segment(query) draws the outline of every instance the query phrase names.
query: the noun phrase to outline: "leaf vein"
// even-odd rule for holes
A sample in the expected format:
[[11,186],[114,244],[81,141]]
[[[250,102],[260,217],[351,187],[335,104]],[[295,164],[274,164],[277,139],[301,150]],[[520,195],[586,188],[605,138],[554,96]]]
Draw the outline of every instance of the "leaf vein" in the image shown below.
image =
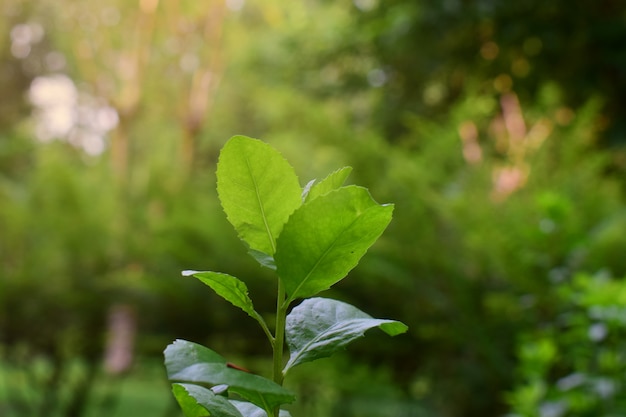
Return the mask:
[[337,243],[342,236],[361,218],[362,214],[359,214],[352,222],[341,230],[341,231],[320,257],[318,259],[309,271],[304,278],[289,297],[289,301],[295,300],[294,295],[298,293],[302,287],[310,278],[313,273],[318,267],[331,250],[334,249]]
[[274,238],[268,223],[260,193],[258,184],[252,170],[248,156],[245,159],[249,174],[251,178],[254,185],[254,189],[261,214],[265,228],[269,238],[272,251],[272,255],[276,250]]

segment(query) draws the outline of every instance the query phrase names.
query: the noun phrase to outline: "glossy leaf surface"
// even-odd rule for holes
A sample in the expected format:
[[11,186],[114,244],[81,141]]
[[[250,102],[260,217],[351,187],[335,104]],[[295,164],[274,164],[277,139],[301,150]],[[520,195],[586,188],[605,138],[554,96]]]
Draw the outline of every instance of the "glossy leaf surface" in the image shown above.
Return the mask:
[[169,380],[176,382],[187,382],[213,385],[228,384],[228,391],[235,393],[267,411],[283,404],[293,402],[295,398],[294,394],[274,382],[260,376],[228,367],[225,359],[214,351],[198,344],[182,340],[177,340],[165,349],[165,364]]
[[406,325],[398,321],[382,319],[375,319],[350,304],[326,298],[312,298],[304,301],[293,309],[287,317],[286,326],[286,338],[290,353],[290,358],[283,371],[284,375],[291,368],[299,364],[330,356],[334,353],[344,348],[347,344],[364,335],[364,332],[374,327],[378,327],[389,335],[393,336],[403,333],[408,329]]
[[[249,402],[245,402],[233,400],[231,402],[241,413],[245,417],[267,417],[268,414],[262,409]],[[280,410],[279,417],[291,417],[291,415],[288,411],[284,410]]]
[[204,417],[208,416],[215,417],[248,417],[241,413],[227,398],[217,395],[208,389],[197,385],[176,383],[172,385],[172,390],[175,397],[186,417]]
[[283,280],[288,296],[287,302],[312,296],[328,288],[345,277],[382,233],[392,219],[393,205],[380,205],[372,199],[367,189],[355,186],[346,186],[330,192],[308,202],[295,211],[285,226],[277,242],[277,251],[274,257],[279,277]]
[[235,228],[241,238],[253,251],[257,251],[270,255],[275,254],[276,240],[289,216],[301,203],[301,188],[294,170],[280,153],[267,144],[255,139],[242,136],[234,136],[223,147],[220,154],[217,170],[217,189],[220,201],[228,219]]

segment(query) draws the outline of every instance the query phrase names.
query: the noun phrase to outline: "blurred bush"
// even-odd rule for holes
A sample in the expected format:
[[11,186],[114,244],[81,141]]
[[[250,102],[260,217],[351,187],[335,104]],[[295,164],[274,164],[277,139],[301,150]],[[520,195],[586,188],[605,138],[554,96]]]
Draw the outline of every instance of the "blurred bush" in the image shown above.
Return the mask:
[[553,315],[534,329],[528,329],[519,335],[517,352],[519,360],[516,370],[516,384],[509,396],[509,401],[512,406],[513,415],[534,416],[586,416],[619,414],[626,404],[623,393],[625,361],[624,356],[624,298],[626,294],[623,280],[609,277],[604,271],[594,275],[578,274],[563,282],[558,283],[554,298],[555,310]]
[[[267,139],[294,164],[302,183],[346,164],[354,167],[352,182],[366,184],[378,201],[397,204],[393,224],[350,278],[331,290],[331,295],[408,323],[412,331],[406,338],[353,347],[357,369],[376,363],[399,387],[388,395],[436,415],[535,415],[554,402],[591,415],[609,409],[587,382],[610,377],[616,386],[623,383],[616,375],[590,370],[586,359],[601,343],[582,340],[599,319],[585,316],[581,298],[601,290],[581,282],[600,271],[624,277],[624,151],[620,144],[620,125],[614,112],[624,86],[615,38],[624,34],[614,22],[625,12],[610,0],[597,9],[584,2],[573,6],[470,4],[396,1],[312,2],[284,5],[280,2],[108,1],[97,6],[87,2],[11,0],[0,5],[4,17],[0,46],[0,77],[11,80],[1,100],[0,133],[0,340],[3,362],[25,371],[35,357],[49,362],[53,370],[34,380],[49,399],[33,404],[26,395],[1,406],[27,410],[24,414],[79,415],[89,394],[90,380],[104,375],[107,349],[115,340],[136,356],[156,356],[175,337],[210,343],[219,351],[250,357],[265,354],[264,336],[245,315],[228,308],[197,282],[179,277],[182,269],[222,270],[246,280],[261,310],[269,306],[274,285],[247,255],[222,214],[215,195],[214,170],[219,147],[234,133]],[[87,363],[67,402],[51,401],[68,383],[63,372],[76,358]],[[553,384],[570,375],[586,374],[584,382],[565,392]],[[33,96],[34,86],[46,83],[67,88],[43,97]],[[42,129],[46,109],[57,111],[57,130]],[[333,395],[356,396],[355,389],[335,383]],[[601,359],[619,365],[614,342]],[[577,409],[569,395],[580,390],[585,398]],[[114,311],[124,312],[120,332],[111,318]],[[587,24],[577,20],[580,10],[589,11]],[[595,77],[613,81],[594,87]],[[563,314],[577,323],[563,326]],[[555,27],[553,16],[569,24]],[[305,409],[317,410],[309,397]],[[575,44],[568,42],[578,24]]]

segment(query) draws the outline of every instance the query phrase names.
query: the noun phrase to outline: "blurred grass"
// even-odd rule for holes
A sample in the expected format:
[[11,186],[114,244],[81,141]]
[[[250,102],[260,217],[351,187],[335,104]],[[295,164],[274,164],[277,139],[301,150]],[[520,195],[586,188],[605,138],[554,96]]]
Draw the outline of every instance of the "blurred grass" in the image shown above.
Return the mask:
[[[169,391],[169,386],[161,364],[154,361],[138,362],[132,372],[124,376],[115,377],[99,373],[87,398],[87,404],[83,416],[88,417],[102,417],[161,416],[176,417],[180,415],[177,407]],[[52,366],[44,360],[35,360],[27,367],[13,364],[6,361],[0,362],[0,415],[4,417],[22,417],[42,414],[40,409],[46,397],[45,381],[51,377]],[[72,388],[83,379],[87,371],[83,363],[76,361],[66,367],[62,380],[58,386],[52,387],[56,392],[51,407],[47,409],[45,415],[49,417],[70,415],[66,411],[69,404]]]

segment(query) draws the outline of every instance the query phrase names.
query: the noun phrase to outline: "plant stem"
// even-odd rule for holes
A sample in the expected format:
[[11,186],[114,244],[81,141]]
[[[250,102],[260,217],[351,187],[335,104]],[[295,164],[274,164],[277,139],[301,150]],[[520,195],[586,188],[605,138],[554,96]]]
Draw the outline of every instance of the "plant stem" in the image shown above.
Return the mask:
[[273,350],[274,346],[275,342],[274,337],[268,327],[264,319],[255,311],[255,315],[254,317],[260,325],[267,337]]
[[[285,337],[286,314],[288,305],[285,302],[286,292],[282,280],[278,279],[278,290],[276,316],[276,323],[273,347],[273,381],[282,386],[284,377],[282,372]],[[274,417],[279,417],[280,407],[276,407],[273,411]]]
[[281,279],[279,278],[278,289],[275,335],[273,349],[273,381],[280,385],[283,383],[283,376],[282,372],[285,335],[286,313],[287,307],[284,302],[285,300],[285,289]]

